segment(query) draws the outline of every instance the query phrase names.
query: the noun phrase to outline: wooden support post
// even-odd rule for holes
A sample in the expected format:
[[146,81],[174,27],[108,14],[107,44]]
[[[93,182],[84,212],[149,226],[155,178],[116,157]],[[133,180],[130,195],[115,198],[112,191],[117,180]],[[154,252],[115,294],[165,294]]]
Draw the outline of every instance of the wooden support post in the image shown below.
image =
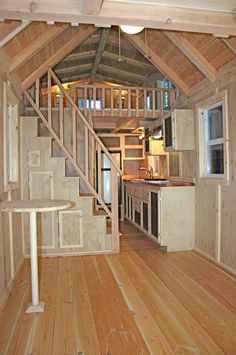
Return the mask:
[[156,92],[154,88],[152,91],[152,117],[155,118],[155,102],[156,102],[155,98],[155,94]]
[[131,91],[132,90],[128,89],[128,116],[131,116]]
[[102,114],[104,117],[105,113],[105,89],[106,88],[102,87],[102,103],[101,101]]
[[118,176],[116,171],[113,165],[111,163],[111,183],[112,201],[112,205],[111,203],[112,211],[112,250],[114,253],[118,253],[120,249],[119,244],[119,232],[118,227],[119,229],[118,217],[119,219],[118,212]]
[[64,141],[64,110],[63,97],[63,93],[64,92],[60,91],[60,112],[59,116],[60,124],[59,123],[60,131],[60,139],[63,145]]
[[72,108],[72,153],[74,161],[77,163],[77,133],[76,116],[76,112],[74,108]]
[[87,110],[87,87],[85,87],[84,90],[84,114],[86,114]]
[[144,117],[148,116],[147,115],[147,93],[146,88],[143,93],[144,94],[143,99],[144,103],[143,101],[144,109]]
[[119,88],[119,116],[122,117],[122,88]]
[[85,126],[85,175],[88,180],[89,178],[89,133],[88,128],[89,127]]
[[111,88],[110,95],[110,103],[111,117],[113,115],[114,103],[114,92],[113,88]]
[[35,101],[38,108],[39,108],[40,102],[40,83],[39,79],[37,79],[35,85]]
[[51,127],[52,123],[52,112],[51,108],[52,110],[51,99],[51,74],[52,73],[48,72],[48,122]]
[[93,111],[95,115],[96,112],[96,87],[93,87],[93,96],[94,106]]
[[99,144],[97,146],[97,175],[98,179],[97,184],[98,194],[100,197],[101,199],[102,193],[102,186],[101,169],[101,148]]
[[137,89],[135,90],[135,94],[136,98],[135,96],[136,102],[136,115],[138,118],[139,114],[139,90]]

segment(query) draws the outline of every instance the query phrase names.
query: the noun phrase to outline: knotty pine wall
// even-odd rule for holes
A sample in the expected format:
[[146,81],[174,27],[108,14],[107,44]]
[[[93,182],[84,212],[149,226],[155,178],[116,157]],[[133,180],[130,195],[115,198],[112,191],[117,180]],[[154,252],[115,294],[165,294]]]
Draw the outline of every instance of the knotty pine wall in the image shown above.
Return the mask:
[[[195,246],[197,250],[220,264],[231,271],[236,273],[236,200],[236,62],[235,65],[230,67],[228,71],[222,72],[218,80],[214,85],[205,82],[198,86],[195,94],[187,100],[184,98],[184,106],[182,101],[180,107],[191,108],[195,110],[196,105],[202,101],[211,97],[218,91],[228,90],[228,105],[229,153],[229,186],[222,186],[221,191],[221,197],[219,194],[219,186],[196,181],[196,241]],[[197,178],[198,174],[198,163],[197,150],[189,152],[183,152],[182,157],[182,162],[183,176]],[[195,127],[195,138],[198,139],[196,125]],[[196,113],[194,118],[197,120]]]
[[[12,224],[8,213],[4,213],[0,212],[0,311],[9,293],[12,283],[17,272],[23,260],[22,242],[21,231],[21,218],[20,214],[12,214]],[[9,192],[4,192],[3,173],[4,175],[3,156],[3,84],[4,80],[0,72],[0,140],[1,144],[0,157],[0,201],[8,200],[9,196]],[[18,189],[11,192],[11,199],[20,199],[20,190]],[[13,248],[11,253],[10,246],[10,240],[12,234]]]

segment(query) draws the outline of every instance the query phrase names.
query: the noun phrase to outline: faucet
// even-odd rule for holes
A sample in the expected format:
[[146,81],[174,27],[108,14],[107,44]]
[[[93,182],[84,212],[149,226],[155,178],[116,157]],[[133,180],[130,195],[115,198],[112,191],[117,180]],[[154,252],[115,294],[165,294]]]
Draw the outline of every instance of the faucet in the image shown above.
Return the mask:
[[139,170],[143,170],[147,172],[149,175],[149,179],[152,179],[153,177],[153,168],[151,167],[146,168],[144,167],[140,167]]

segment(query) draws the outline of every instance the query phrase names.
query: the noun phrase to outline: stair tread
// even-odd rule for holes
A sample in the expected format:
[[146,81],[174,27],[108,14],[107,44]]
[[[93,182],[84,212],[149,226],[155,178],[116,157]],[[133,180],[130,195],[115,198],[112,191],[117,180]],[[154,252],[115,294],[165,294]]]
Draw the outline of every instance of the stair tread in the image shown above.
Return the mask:
[[90,193],[80,193],[80,197],[94,197],[94,195]]
[[103,210],[95,210],[93,213],[94,216],[107,216],[107,213]]

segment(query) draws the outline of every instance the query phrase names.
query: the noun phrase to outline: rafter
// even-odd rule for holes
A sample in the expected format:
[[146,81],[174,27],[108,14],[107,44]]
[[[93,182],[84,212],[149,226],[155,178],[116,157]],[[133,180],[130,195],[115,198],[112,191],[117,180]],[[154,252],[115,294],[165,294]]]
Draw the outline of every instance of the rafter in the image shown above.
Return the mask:
[[91,80],[94,80],[95,76],[96,78],[96,73],[99,65],[102,58],[103,54],[106,44],[107,38],[108,38],[110,29],[106,28],[104,30],[103,28],[101,35],[97,51],[96,55],[91,72]]
[[137,73],[134,73],[127,70],[120,69],[113,67],[109,66],[111,65],[100,64],[99,69],[99,71],[108,73],[117,77],[130,78],[135,79],[142,82],[144,80],[144,76]]
[[84,63],[80,64],[78,64],[71,66],[66,66],[65,68],[61,68],[55,69],[55,71],[57,75],[64,74],[69,74],[71,72],[73,74],[80,71],[81,68],[83,72],[91,70],[92,64],[93,63],[89,62],[85,64]]
[[169,31],[165,31],[164,33],[169,40],[188,58],[212,83],[216,80],[216,75],[217,71],[195,47],[181,34],[179,33],[174,33]]
[[26,47],[25,47],[13,58],[11,63],[10,66],[10,72],[17,70],[20,66],[22,66],[25,62],[31,58],[56,37],[67,29],[69,25],[63,25],[61,26],[50,26],[50,28],[45,32],[40,35]]
[[84,41],[92,34],[97,30],[94,26],[90,25],[83,25],[85,26],[80,26],[78,29],[78,33],[72,37],[69,41],[51,56],[43,63],[42,62],[41,66],[31,73],[22,83],[21,90],[23,91],[29,87],[34,83],[36,79],[41,77],[46,72],[48,67],[52,67],[54,66],[60,61],[69,53],[72,51]]
[[[186,94],[189,95],[190,91],[190,89],[182,79],[169,67],[161,57],[149,47],[148,49],[149,55],[148,60],[160,71],[165,75],[180,89]],[[125,34],[125,35],[129,40],[139,51],[145,55],[146,53],[146,44],[144,40],[138,35],[129,35]]]
[[99,14],[100,11],[103,3],[103,0],[80,0],[80,12],[85,15],[95,15]]
[[[52,20],[56,22],[85,23],[94,23],[98,25],[119,25],[124,24],[129,25],[133,25],[137,23],[148,28],[157,28],[161,29],[207,33],[219,33],[223,35],[236,35],[235,17],[229,12],[204,10],[189,8],[158,5],[153,2],[149,4],[145,2],[105,1],[102,5],[102,0],[83,0],[82,6],[75,7],[75,0],[70,0],[66,1],[62,0],[58,0],[55,7],[55,0],[48,0],[40,3],[40,8],[33,12],[31,8],[33,3],[27,2],[23,3],[19,1],[9,2],[4,1],[0,5],[1,18],[24,19],[35,21],[39,20],[43,21]],[[99,15],[94,14],[99,12]]]
[[25,20],[7,34],[0,42],[0,48],[7,44],[10,40],[11,40],[19,33],[29,25],[29,21],[27,20]]
[[236,55],[236,37],[231,37],[227,39],[222,39],[222,40]]

